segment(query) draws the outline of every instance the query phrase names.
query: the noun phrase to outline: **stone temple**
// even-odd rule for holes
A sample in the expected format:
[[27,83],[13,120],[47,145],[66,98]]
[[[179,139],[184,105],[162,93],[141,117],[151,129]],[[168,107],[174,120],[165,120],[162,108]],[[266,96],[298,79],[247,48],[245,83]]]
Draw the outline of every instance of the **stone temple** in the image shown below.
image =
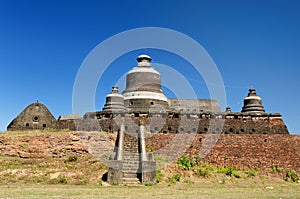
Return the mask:
[[120,93],[117,86],[113,86],[111,92],[106,97],[106,103],[101,111],[91,112],[86,113],[83,117],[77,114],[66,115],[60,116],[57,121],[45,106],[40,103],[34,103],[30,105],[8,125],[7,130],[25,130],[50,128],[57,129],[65,129],[83,131],[101,131],[114,132],[118,133],[115,149],[109,163],[108,181],[112,182],[129,183],[138,181],[143,182],[155,182],[155,163],[151,154],[146,152],[145,135],[151,133],[172,133],[177,134],[186,133],[209,134],[289,134],[288,130],[279,113],[266,113],[262,103],[262,99],[257,94],[255,88],[250,88],[248,95],[244,99],[244,104],[240,112],[232,112],[229,106],[223,113],[217,100],[211,99],[173,99],[167,98],[161,88],[161,78],[160,73],[151,66],[151,57],[147,55],[141,55],[137,57],[137,66],[128,72],[126,78],[126,87],[124,91]]

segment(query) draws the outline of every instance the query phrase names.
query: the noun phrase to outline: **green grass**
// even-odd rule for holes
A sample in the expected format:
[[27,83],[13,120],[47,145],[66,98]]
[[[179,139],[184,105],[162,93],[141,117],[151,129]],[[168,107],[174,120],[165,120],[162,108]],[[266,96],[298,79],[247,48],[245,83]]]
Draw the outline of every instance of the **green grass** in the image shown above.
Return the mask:
[[102,174],[107,171],[107,167],[103,164],[96,160],[90,155],[84,156],[73,156],[58,158],[51,157],[43,158],[30,158],[26,159],[17,157],[8,157],[0,156],[0,185],[16,183],[33,184],[31,183],[52,184],[95,184],[101,181]]
[[[214,198],[221,198],[225,199],[238,198],[291,198],[289,199],[299,198],[300,192],[300,188],[299,184],[283,182],[278,183],[269,183],[265,184],[253,181],[245,183],[228,183],[224,184],[208,182],[197,182],[191,183],[179,182],[175,184],[162,184],[150,186],[128,186],[120,185],[105,187],[98,185],[37,185],[22,185],[18,184],[14,185],[4,185],[0,186],[0,198],[12,198],[19,199],[24,198],[29,199],[46,198],[70,198],[74,199],[85,198],[99,198],[104,199],[117,198],[129,198],[133,199],[138,198],[188,198],[201,198],[207,199]],[[273,187],[273,189],[265,188],[267,187]]]

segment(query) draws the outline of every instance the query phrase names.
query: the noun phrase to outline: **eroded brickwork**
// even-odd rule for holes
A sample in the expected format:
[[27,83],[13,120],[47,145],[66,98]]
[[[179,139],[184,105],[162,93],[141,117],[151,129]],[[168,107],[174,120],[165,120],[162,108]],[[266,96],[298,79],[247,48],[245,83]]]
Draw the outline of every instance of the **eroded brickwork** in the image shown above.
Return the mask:
[[[223,134],[219,135],[215,134],[195,134],[193,140],[186,149],[184,155],[192,159],[198,154],[208,154],[200,159],[205,162],[221,166],[229,165],[233,166],[237,166],[241,168],[250,168],[248,167],[263,169],[261,170],[269,171],[272,166],[277,166],[286,169],[292,169],[299,173],[300,173],[300,135],[270,135],[248,134],[229,134],[227,135]],[[148,150],[159,151],[174,140],[175,134],[155,134],[155,135],[148,137],[146,141]],[[176,156],[176,151],[169,150],[167,154],[163,154],[164,156],[169,157]],[[185,144],[183,139],[177,139],[176,141],[178,146]],[[210,150],[209,150],[212,146],[214,147]],[[157,153],[157,155],[163,155],[158,153]],[[190,135],[186,134],[184,135],[188,136]]]
[[142,119],[145,123],[146,131],[150,133],[193,133],[204,134],[208,133],[225,134],[289,134],[288,130],[281,117],[279,114],[249,115],[250,114],[231,113],[227,115],[212,115],[208,113],[198,114],[199,115],[187,114],[180,115],[154,114],[149,115],[145,114],[141,115],[136,114],[124,116],[103,116],[96,114],[88,117],[84,117],[84,119],[68,121],[68,120],[58,122],[61,129],[80,130],[91,131],[95,131],[118,132],[121,120],[124,124],[127,132],[135,132],[136,130],[138,121]]

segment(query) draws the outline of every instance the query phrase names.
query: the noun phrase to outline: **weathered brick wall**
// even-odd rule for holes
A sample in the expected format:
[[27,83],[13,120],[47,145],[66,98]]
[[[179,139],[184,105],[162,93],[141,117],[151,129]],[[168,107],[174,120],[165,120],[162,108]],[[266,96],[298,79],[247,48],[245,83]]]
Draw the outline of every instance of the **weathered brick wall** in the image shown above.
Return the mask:
[[[162,117],[154,117],[145,119],[146,131],[153,133],[195,133],[204,134],[208,132],[214,133],[233,134],[289,134],[288,130],[281,118],[271,119],[261,119],[255,120],[249,119],[245,120],[239,119],[224,119],[226,120],[218,119],[196,118],[170,118],[160,116]],[[119,128],[118,124],[116,123],[114,119],[108,118],[102,118],[98,121],[100,126],[103,131],[112,132],[116,132]],[[134,128],[138,123],[139,118],[129,117],[124,117],[123,119],[126,128],[130,129]],[[84,122],[80,130],[95,129],[90,127],[90,123]],[[222,122],[225,124],[222,126]]]
[[[202,161],[222,166],[223,165],[228,165],[237,166],[241,168],[258,168],[267,171],[273,166],[277,166],[286,169],[292,169],[300,173],[300,135],[284,135],[242,134],[223,134],[219,135],[215,134],[194,134],[193,140],[186,149],[184,155],[189,157],[192,159],[198,154],[203,154],[209,152],[206,156],[202,158]],[[169,143],[173,141],[176,135],[172,134],[156,134],[152,136],[149,136],[146,141],[148,150],[158,151]],[[183,145],[186,139],[182,138],[180,139],[176,139],[178,146]],[[169,150],[167,156],[176,156],[177,151]],[[211,146],[216,142],[211,151],[209,151],[210,146]],[[180,136],[192,136],[189,134],[184,134]]]
[[[300,174],[300,135],[288,135],[240,134],[181,134],[168,133],[164,134],[147,134],[146,145],[148,151],[152,151],[156,154],[165,152],[166,157],[178,157],[178,152],[183,149],[184,155],[192,159],[198,154],[203,154],[207,152],[206,156],[202,158],[202,161],[217,165],[228,165],[237,166],[241,168],[248,168],[249,166],[267,171],[273,166],[277,166],[286,169],[292,169],[296,171]],[[108,157],[113,151],[117,133],[82,132],[58,133],[51,133],[31,134],[4,134],[0,136],[0,155],[10,156],[31,157],[41,158],[52,156],[78,155],[90,153],[94,155],[101,161],[108,161]],[[168,147],[171,150],[160,150]],[[211,151],[209,148],[215,143],[216,142]]]

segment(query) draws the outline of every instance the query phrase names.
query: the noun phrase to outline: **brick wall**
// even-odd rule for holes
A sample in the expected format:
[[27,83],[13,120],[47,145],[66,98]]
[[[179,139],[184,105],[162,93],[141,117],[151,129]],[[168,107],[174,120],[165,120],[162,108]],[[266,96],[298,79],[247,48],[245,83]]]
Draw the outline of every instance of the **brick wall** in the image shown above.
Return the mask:
[[[219,135],[213,134],[194,134],[192,140],[188,146],[185,142],[187,140],[183,137],[176,139],[178,146],[187,145],[184,155],[193,159],[198,154],[204,154],[207,152],[206,156],[201,159],[205,162],[217,165],[228,165],[237,166],[241,168],[249,168],[249,166],[267,171],[273,166],[277,166],[286,169],[292,169],[300,173],[300,135],[284,135],[276,134],[278,135],[248,134],[223,134]],[[148,137],[146,141],[148,150],[158,151],[174,140],[177,135],[175,134],[157,134]],[[176,156],[177,151],[168,150],[169,154],[165,154],[167,157]],[[192,134],[184,134],[180,136],[186,136],[188,140]],[[216,142],[213,148],[209,151],[210,146],[215,142]]]

